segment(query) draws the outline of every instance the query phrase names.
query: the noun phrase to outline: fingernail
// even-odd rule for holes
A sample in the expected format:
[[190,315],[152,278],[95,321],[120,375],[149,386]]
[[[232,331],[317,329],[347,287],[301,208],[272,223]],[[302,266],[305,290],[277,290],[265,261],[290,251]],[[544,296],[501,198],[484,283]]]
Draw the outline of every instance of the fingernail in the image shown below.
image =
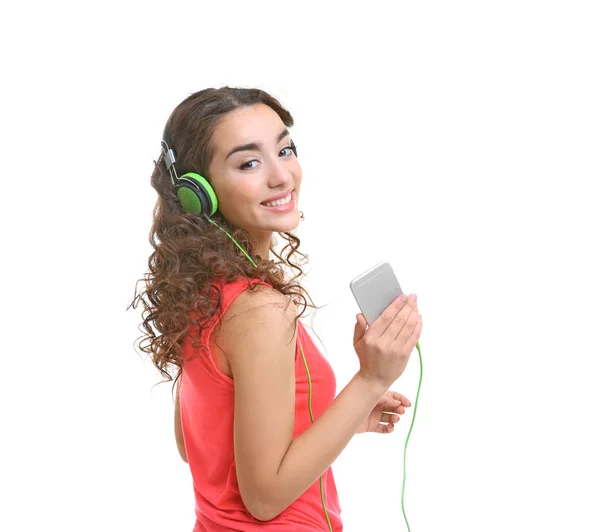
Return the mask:
[[407,294],[402,294],[401,299],[404,303],[405,302],[409,299],[408,298],[406,295]]
[[412,300],[417,301],[417,294],[411,294],[410,296]]

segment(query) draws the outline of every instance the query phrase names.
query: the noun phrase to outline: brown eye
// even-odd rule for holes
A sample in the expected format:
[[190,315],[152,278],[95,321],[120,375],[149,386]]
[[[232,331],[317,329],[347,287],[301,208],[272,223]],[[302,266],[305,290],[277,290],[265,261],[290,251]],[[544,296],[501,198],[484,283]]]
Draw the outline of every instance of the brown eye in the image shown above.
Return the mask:
[[253,162],[257,162],[256,160],[252,160],[245,163],[244,163],[238,167],[242,170],[245,170],[255,168],[253,167],[248,167],[247,165]]

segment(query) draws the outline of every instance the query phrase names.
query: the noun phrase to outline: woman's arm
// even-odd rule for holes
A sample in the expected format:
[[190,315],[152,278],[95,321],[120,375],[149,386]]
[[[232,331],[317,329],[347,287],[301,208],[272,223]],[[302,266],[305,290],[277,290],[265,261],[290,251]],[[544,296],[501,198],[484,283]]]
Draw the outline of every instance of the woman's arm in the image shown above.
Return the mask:
[[287,297],[271,289],[267,291],[258,289],[252,293],[242,292],[226,312],[235,309],[236,317],[222,323],[222,341],[233,374],[235,399],[234,410],[234,443],[237,477],[242,500],[250,513],[259,521],[268,521],[281,513],[311,486],[327,470],[353,437],[357,429],[376,405],[385,390],[365,380],[357,373],[349,383],[314,423],[297,438],[293,439],[295,404],[295,341],[297,332],[294,328],[295,305],[282,308]]

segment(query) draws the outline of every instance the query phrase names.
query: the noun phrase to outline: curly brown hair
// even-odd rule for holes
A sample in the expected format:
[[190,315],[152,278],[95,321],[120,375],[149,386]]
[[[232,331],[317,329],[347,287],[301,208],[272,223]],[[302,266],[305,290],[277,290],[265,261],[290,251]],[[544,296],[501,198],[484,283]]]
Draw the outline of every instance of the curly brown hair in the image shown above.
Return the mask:
[[[270,250],[280,261],[276,262],[255,254],[255,245],[247,231],[228,222],[218,211],[210,218],[231,235],[257,264],[257,269],[224,232],[201,215],[185,212],[179,202],[165,165],[161,163],[162,156],[155,165],[150,182],[159,195],[154,208],[149,240],[154,250],[148,260],[149,271],[137,282],[134,299],[127,308],[136,308],[140,301],[143,305],[143,335],[137,338],[139,349],[151,357],[152,362],[166,379],[159,382],[174,381],[173,389],[183,370],[183,342],[190,331],[190,310],[196,318],[191,321],[197,328],[198,336],[191,339],[196,348],[204,325],[216,313],[221,304],[221,291],[210,282],[217,277],[229,282],[241,277],[248,281],[248,288],[252,290],[259,285],[250,286],[251,277],[264,281],[302,307],[302,311],[295,317],[295,325],[308,306],[316,308],[307,292],[296,280],[304,275],[301,266],[307,262],[307,255],[298,251],[300,239],[290,232],[277,233],[288,242],[279,254],[275,250],[277,239],[273,234]],[[219,122],[225,114],[240,108],[262,103],[272,108],[288,128],[295,124],[291,114],[272,96],[261,89],[224,87],[210,88],[191,94],[174,109],[167,122],[173,146],[177,154],[176,170],[178,175],[188,172],[196,172],[211,181],[206,172],[215,151],[212,136]],[[287,283],[284,276],[284,264],[297,272]],[[145,289],[138,295],[137,284],[145,280]],[[304,259],[297,263],[292,259],[296,253]],[[177,371],[174,379],[170,370]]]

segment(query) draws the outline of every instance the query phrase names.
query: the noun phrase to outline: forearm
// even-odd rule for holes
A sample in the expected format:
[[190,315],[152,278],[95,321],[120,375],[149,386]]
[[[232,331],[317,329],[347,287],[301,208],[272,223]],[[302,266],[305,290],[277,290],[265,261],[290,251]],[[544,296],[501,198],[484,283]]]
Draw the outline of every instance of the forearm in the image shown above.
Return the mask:
[[278,515],[311,486],[329,468],[349,442],[362,422],[366,419],[384,392],[383,387],[367,381],[357,373],[348,384],[313,424],[292,442],[280,465],[271,489],[268,504],[274,516]]

